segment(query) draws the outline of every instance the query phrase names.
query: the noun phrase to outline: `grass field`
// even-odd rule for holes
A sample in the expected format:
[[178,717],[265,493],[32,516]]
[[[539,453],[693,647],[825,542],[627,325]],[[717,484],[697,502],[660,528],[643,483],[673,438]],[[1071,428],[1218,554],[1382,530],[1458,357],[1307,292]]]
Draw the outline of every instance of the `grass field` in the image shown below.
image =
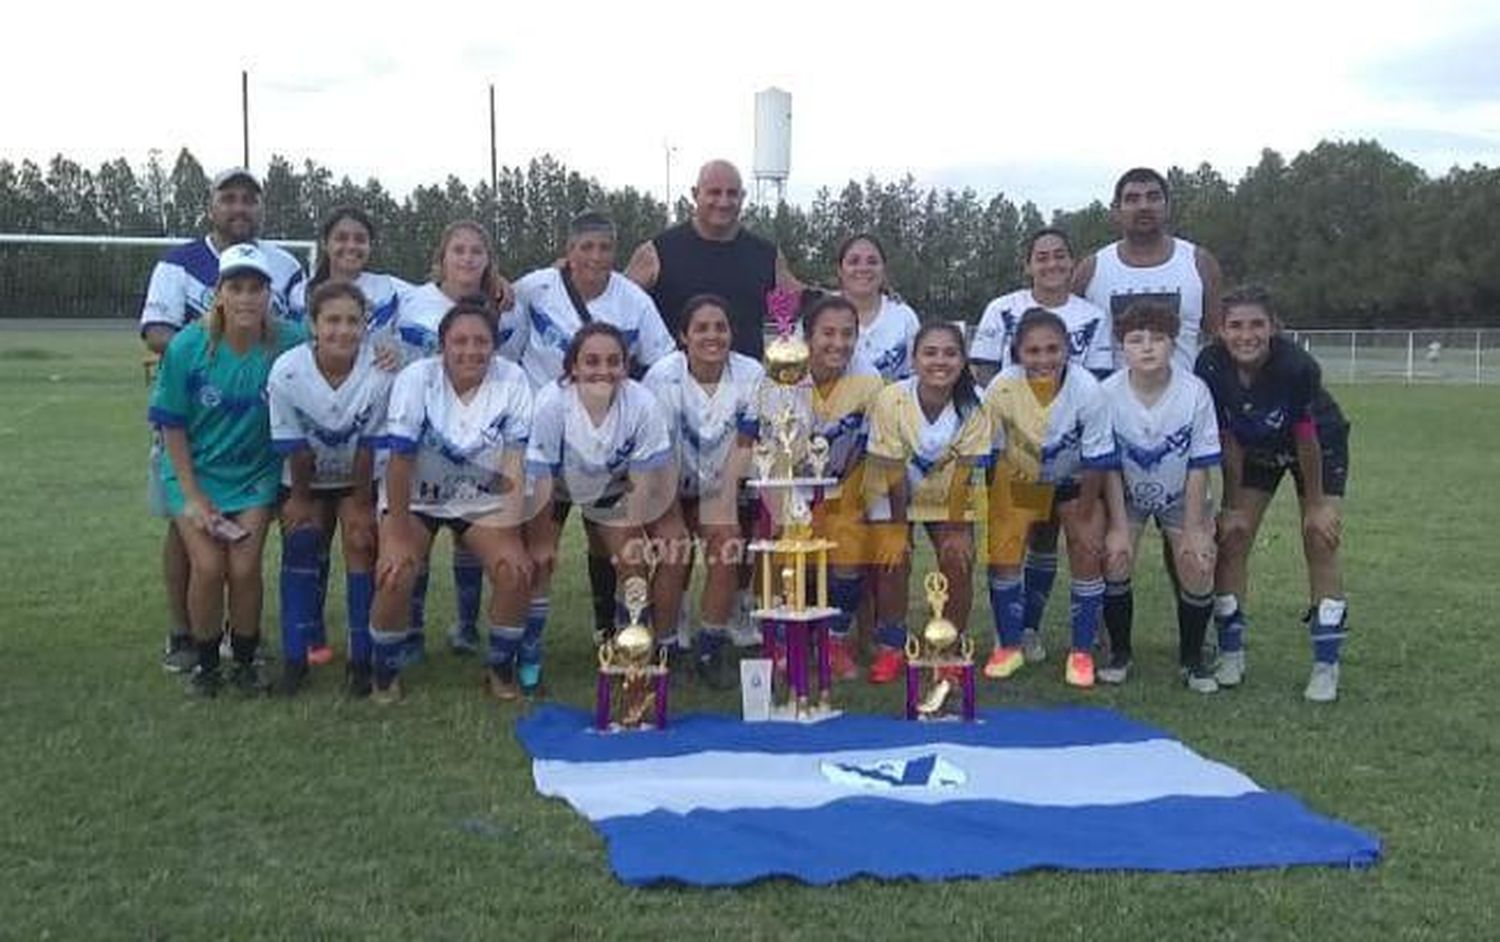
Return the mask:
[[[1299,617],[1305,593],[1289,499],[1278,500],[1257,555],[1248,686],[1206,699],[1173,684],[1171,610],[1154,571],[1137,599],[1140,669],[1123,690],[1069,691],[1056,657],[1003,689],[984,685],[981,705],[1084,702],[1116,707],[1179,735],[1189,746],[1384,838],[1386,859],[1370,871],[1308,869],[1192,875],[1034,873],[1003,881],[919,885],[860,881],[825,890],[776,881],[732,891],[622,888],[609,875],[601,842],[564,804],[538,798],[511,728],[516,713],[481,700],[476,666],[439,652],[410,676],[412,696],[397,710],[344,700],[331,666],[299,700],[190,702],[157,664],[163,619],[158,578],[161,523],[144,515],[145,403],[137,343],[129,331],[0,331],[0,460],[11,495],[0,505],[0,680],[0,936],[20,938],[179,937],[776,937],[1004,936],[1044,938],[1495,938],[1500,841],[1491,822],[1500,759],[1493,577],[1500,512],[1486,489],[1500,445],[1494,388],[1343,387],[1335,391],[1355,423],[1346,542],[1351,624],[1340,703],[1316,709],[1300,699],[1310,655]],[[583,706],[592,696],[583,566],[564,564],[548,642],[554,698]],[[895,713],[900,693],[851,684],[842,698],[854,710]],[[737,709],[737,694],[714,697],[687,686],[675,696],[679,709]],[[430,622],[440,631],[452,609],[450,579],[435,575]],[[1049,611],[1049,641],[1061,640],[1065,592]]]

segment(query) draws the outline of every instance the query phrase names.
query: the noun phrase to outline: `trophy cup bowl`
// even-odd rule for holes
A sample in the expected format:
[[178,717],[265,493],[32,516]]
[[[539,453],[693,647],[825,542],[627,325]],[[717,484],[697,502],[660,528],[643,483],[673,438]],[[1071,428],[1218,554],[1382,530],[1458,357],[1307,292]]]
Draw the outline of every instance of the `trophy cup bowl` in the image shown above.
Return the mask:
[[766,346],[764,356],[766,374],[775,383],[786,386],[796,385],[807,375],[810,353],[807,344],[801,338],[789,333],[778,336]]
[[654,639],[650,629],[640,625],[631,625],[617,633],[613,641],[614,654],[619,665],[633,667],[643,667],[649,662],[654,645]]
[[954,648],[959,636],[959,632],[954,624],[945,618],[938,617],[933,619],[927,623],[922,632],[922,639],[926,648],[928,657],[942,657],[946,655]]

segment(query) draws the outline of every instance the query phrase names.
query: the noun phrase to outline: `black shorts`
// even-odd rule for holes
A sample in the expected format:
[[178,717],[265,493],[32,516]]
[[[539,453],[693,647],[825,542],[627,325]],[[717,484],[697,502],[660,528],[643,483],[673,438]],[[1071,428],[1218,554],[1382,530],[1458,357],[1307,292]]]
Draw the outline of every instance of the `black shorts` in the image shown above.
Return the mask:
[[[1300,467],[1294,450],[1249,451],[1245,453],[1241,479],[1242,486],[1271,494],[1275,493],[1284,474],[1290,470],[1298,496],[1303,494],[1304,484]],[[1321,467],[1322,491],[1326,496],[1341,497],[1345,494],[1349,462],[1348,442],[1349,436],[1349,424],[1342,424],[1334,427],[1319,427],[1318,434],[1322,458]]]
[[[328,504],[335,506],[345,498],[353,495],[354,487],[342,487],[319,489],[313,489],[309,492],[313,498],[321,503]],[[289,487],[282,485],[278,487],[277,506],[279,507],[289,499],[291,492]]]
[[462,536],[472,525],[471,521],[464,518],[457,518],[439,517],[413,511],[412,516],[425,527],[430,535],[436,535],[439,529],[444,528],[451,530],[456,538]]

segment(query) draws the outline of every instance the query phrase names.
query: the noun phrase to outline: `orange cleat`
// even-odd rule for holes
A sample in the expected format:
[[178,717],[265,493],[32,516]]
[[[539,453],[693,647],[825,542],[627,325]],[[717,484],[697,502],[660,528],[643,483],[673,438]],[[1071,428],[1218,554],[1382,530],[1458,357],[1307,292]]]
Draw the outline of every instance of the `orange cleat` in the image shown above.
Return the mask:
[[869,682],[873,684],[882,684],[894,681],[902,674],[906,665],[903,653],[897,649],[885,647],[880,647],[877,651],[868,676]]
[[992,652],[983,669],[984,676],[991,679],[1006,679],[1015,674],[1025,663],[1024,653],[1020,646],[1012,647],[996,647]]
[[832,675],[836,681],[846,681],[859,679],[859,669],[853,657],[848,639],[834,636],[830,636],[829,640],[830,644],[829,656]]
[[327,645],[312,645],[307,648],[306,659],[308,664],[314,666],[322,666],[328,664],[333,660],[334,654],[332,648]]
[[1065,675],[1065,682],[1071,686],[1083,688],[1092,688],[1095,683],[1095,667],[1092,654],[1086,651],[1074,651],[1069,654],[1066,664]]

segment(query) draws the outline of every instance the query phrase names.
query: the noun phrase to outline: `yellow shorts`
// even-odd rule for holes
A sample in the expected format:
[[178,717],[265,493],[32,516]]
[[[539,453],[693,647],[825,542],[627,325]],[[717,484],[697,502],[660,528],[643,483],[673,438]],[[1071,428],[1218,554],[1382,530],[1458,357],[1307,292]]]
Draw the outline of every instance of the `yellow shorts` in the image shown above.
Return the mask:
[[1055,486],[1048,484],[1039,484],[1015,480],[1006,466],[996,467],[994,477],[987,489],[987,532],[986,537],[987,559],[989,566],[1018,567],[1024,558],[1028,535],[1033,525],[1046,522],[1052,515]]

